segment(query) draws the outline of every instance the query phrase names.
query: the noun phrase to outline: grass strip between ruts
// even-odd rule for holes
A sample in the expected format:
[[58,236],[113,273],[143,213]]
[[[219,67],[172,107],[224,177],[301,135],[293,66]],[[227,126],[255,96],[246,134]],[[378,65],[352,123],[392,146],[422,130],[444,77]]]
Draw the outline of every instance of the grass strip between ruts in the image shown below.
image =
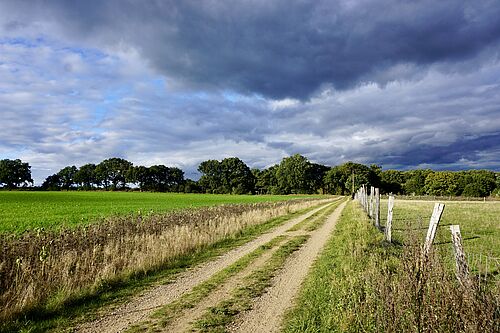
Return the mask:
[[305,243],[309,236],[304,235],[295,237],[283,245],[275,252],[267,263],[262,268],[255,271],[246,278],[242,287],[237,288],[229,299],[223,301],[214,307],[210,308],[199,320],[194,323],[194,328],[202,332],[220,332],[224,331],[225,326],[231,322],[238,313],[250,309],[252,300],[265,292],[266,288],[270,286],[271,280],[275,275],[279,268],[283,266],[286,260],[293,252],[297,250]]
[[310,222],[310,221],[315,220],[319,217],[324,215],[329,208],[330,207],[341,201],[341,198],[338,198],[323,208],[319,210],[302,221],[296,224],[287,230],[288,231],[295,231],[302,230],[304,226]]
[[337,200],[327,208],[327,209],[321,216],[316,219],[310,221],[304,226],[304,230],[310,232],[315,230],[322,226],[330,216],[338,207],[342,202],[343,204],[344,200]]

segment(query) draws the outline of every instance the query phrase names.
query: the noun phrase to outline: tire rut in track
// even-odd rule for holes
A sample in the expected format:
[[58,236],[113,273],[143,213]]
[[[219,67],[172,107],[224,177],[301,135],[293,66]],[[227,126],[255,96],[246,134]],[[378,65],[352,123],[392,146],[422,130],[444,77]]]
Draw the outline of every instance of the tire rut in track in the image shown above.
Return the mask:
[[120,306],[116,309],[96,320],[76,327],[76,332],[103,333],[113,333],[122,332],[132,325],[145,320],[158,308],[171,302],[177,299],[197,285],[207,280],[214,274],[232,264],[245,255],[253,251],[276,237],[286,233],[289,228],[307,218],[331,203],[329,202],[287,222],[234,249],[221,256],[197,266],[179,275],[172,283],[161,285],[154,287],[143,294]]
[[299,290],[301,285],[314,261],[329,239],[334,229],[341,212],[345,206],[347,202],[343,202],[328,218],[326,222],[319,228],[313,232],[311,237],[305,245],[288,259],[280,273],[274,278],[271,286],[264,295],[255,300],[251,310],[244,313],[240,314],[229,328],[229,332],[279,332],[281,328],[281,322],[286,311],[293,305],[293,301]]

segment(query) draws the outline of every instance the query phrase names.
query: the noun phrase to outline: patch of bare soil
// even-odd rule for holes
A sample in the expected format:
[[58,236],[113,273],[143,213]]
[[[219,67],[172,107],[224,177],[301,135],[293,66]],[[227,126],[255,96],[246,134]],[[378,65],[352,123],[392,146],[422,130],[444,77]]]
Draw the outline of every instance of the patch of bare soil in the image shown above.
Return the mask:
[[285,234],[288,229],[305,219],[327,205],[323,205],[318,208],[312,210],[307,213],[295,218],[280,226],[239,247],[234,249],[219,257],[211,261],[199,265],[179,275],[172,283],[156,286],[143,294],[131,300],[131,301],[104,315],[100,318],[92,322],[86,323],[76,328],[77,332],[102,333],[113,333],[122,332],[132,325],[144,320],[148,318],[156,309],[177,299],[197,285],[207,280],[216,273],[237,261],[239,259],[278,236]]
[[232,332],[279,332],[281,328],[284,313],[293,305],[294,298],[300,289],[300,287],[315,259],[327,242],[346,203],[344,202],[330,215],[322,227],[313,232],[307,243],[290,257],[285,264],[283,270],[273,279],[273,283],[266,293],[257,299],[250,310],[238,316],[238,317],[229,329]]

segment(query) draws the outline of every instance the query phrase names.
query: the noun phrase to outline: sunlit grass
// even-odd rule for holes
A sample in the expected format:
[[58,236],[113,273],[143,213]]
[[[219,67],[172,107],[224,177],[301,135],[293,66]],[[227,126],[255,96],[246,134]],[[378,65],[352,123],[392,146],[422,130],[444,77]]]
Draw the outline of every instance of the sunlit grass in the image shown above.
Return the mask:
[[182,209],[227,204],[250,203],[287,200],[307,196],[277,196],[265,195],[261,196],[243,195],[182,194],[174,193],[108,192],[44,192],[0,191],[0,233],[13,232],[19,233],[31,229],[42,227],[48,229],[86,224],[113,215],[160,213]]

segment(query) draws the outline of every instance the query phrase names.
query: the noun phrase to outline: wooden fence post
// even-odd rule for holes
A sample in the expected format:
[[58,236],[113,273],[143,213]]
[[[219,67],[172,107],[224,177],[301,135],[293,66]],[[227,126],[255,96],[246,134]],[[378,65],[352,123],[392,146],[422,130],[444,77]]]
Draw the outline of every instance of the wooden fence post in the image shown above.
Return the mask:
[[388,199],[388,210],[387,221],[385,231],[385,238],[389,243],[392,242],[392,220],[393,214],[394,200],[394,196],[390,195]]
[[375,218],[375,226],[378,228],[380,228],[380,192],[379,188],[375,188],[375,208],[374,206],[375,212],[374,211]]
[[375,187],[371,186],[370,191],[369,212],[369,216],[372,220],[373,218],[373,209],[374,203],[373,201],[374,197],[374,188]]
[[365,213],[368,213],[368,190],[366,185],[364,185],[364,200],[365,202],[364,207]]
[[362,191],[363,189],[363,208],[365,212],[367,211],[366,208],[366,206],[368,202],[366,199],[366,185],[363,184]]
[[435,203],[434,209],[430,220],[428,231],[427,233],[423,251],[424,251],[424,255],[427,256],[429,252],[435,237],[436,231],[445,206],[444,204],[440,203]]
[[362,188],[362,205],[365,212],[367,211],[367,206],[366,191],[366,187],[363,183]]
[[462,239],[459,225],[451,225],[450,228],[455,258],[456,264],[456,274],[457,278],[462,285],[466,284],[468,280],[468,274],[469,272],[467,263],[463,249],[462,244]]

